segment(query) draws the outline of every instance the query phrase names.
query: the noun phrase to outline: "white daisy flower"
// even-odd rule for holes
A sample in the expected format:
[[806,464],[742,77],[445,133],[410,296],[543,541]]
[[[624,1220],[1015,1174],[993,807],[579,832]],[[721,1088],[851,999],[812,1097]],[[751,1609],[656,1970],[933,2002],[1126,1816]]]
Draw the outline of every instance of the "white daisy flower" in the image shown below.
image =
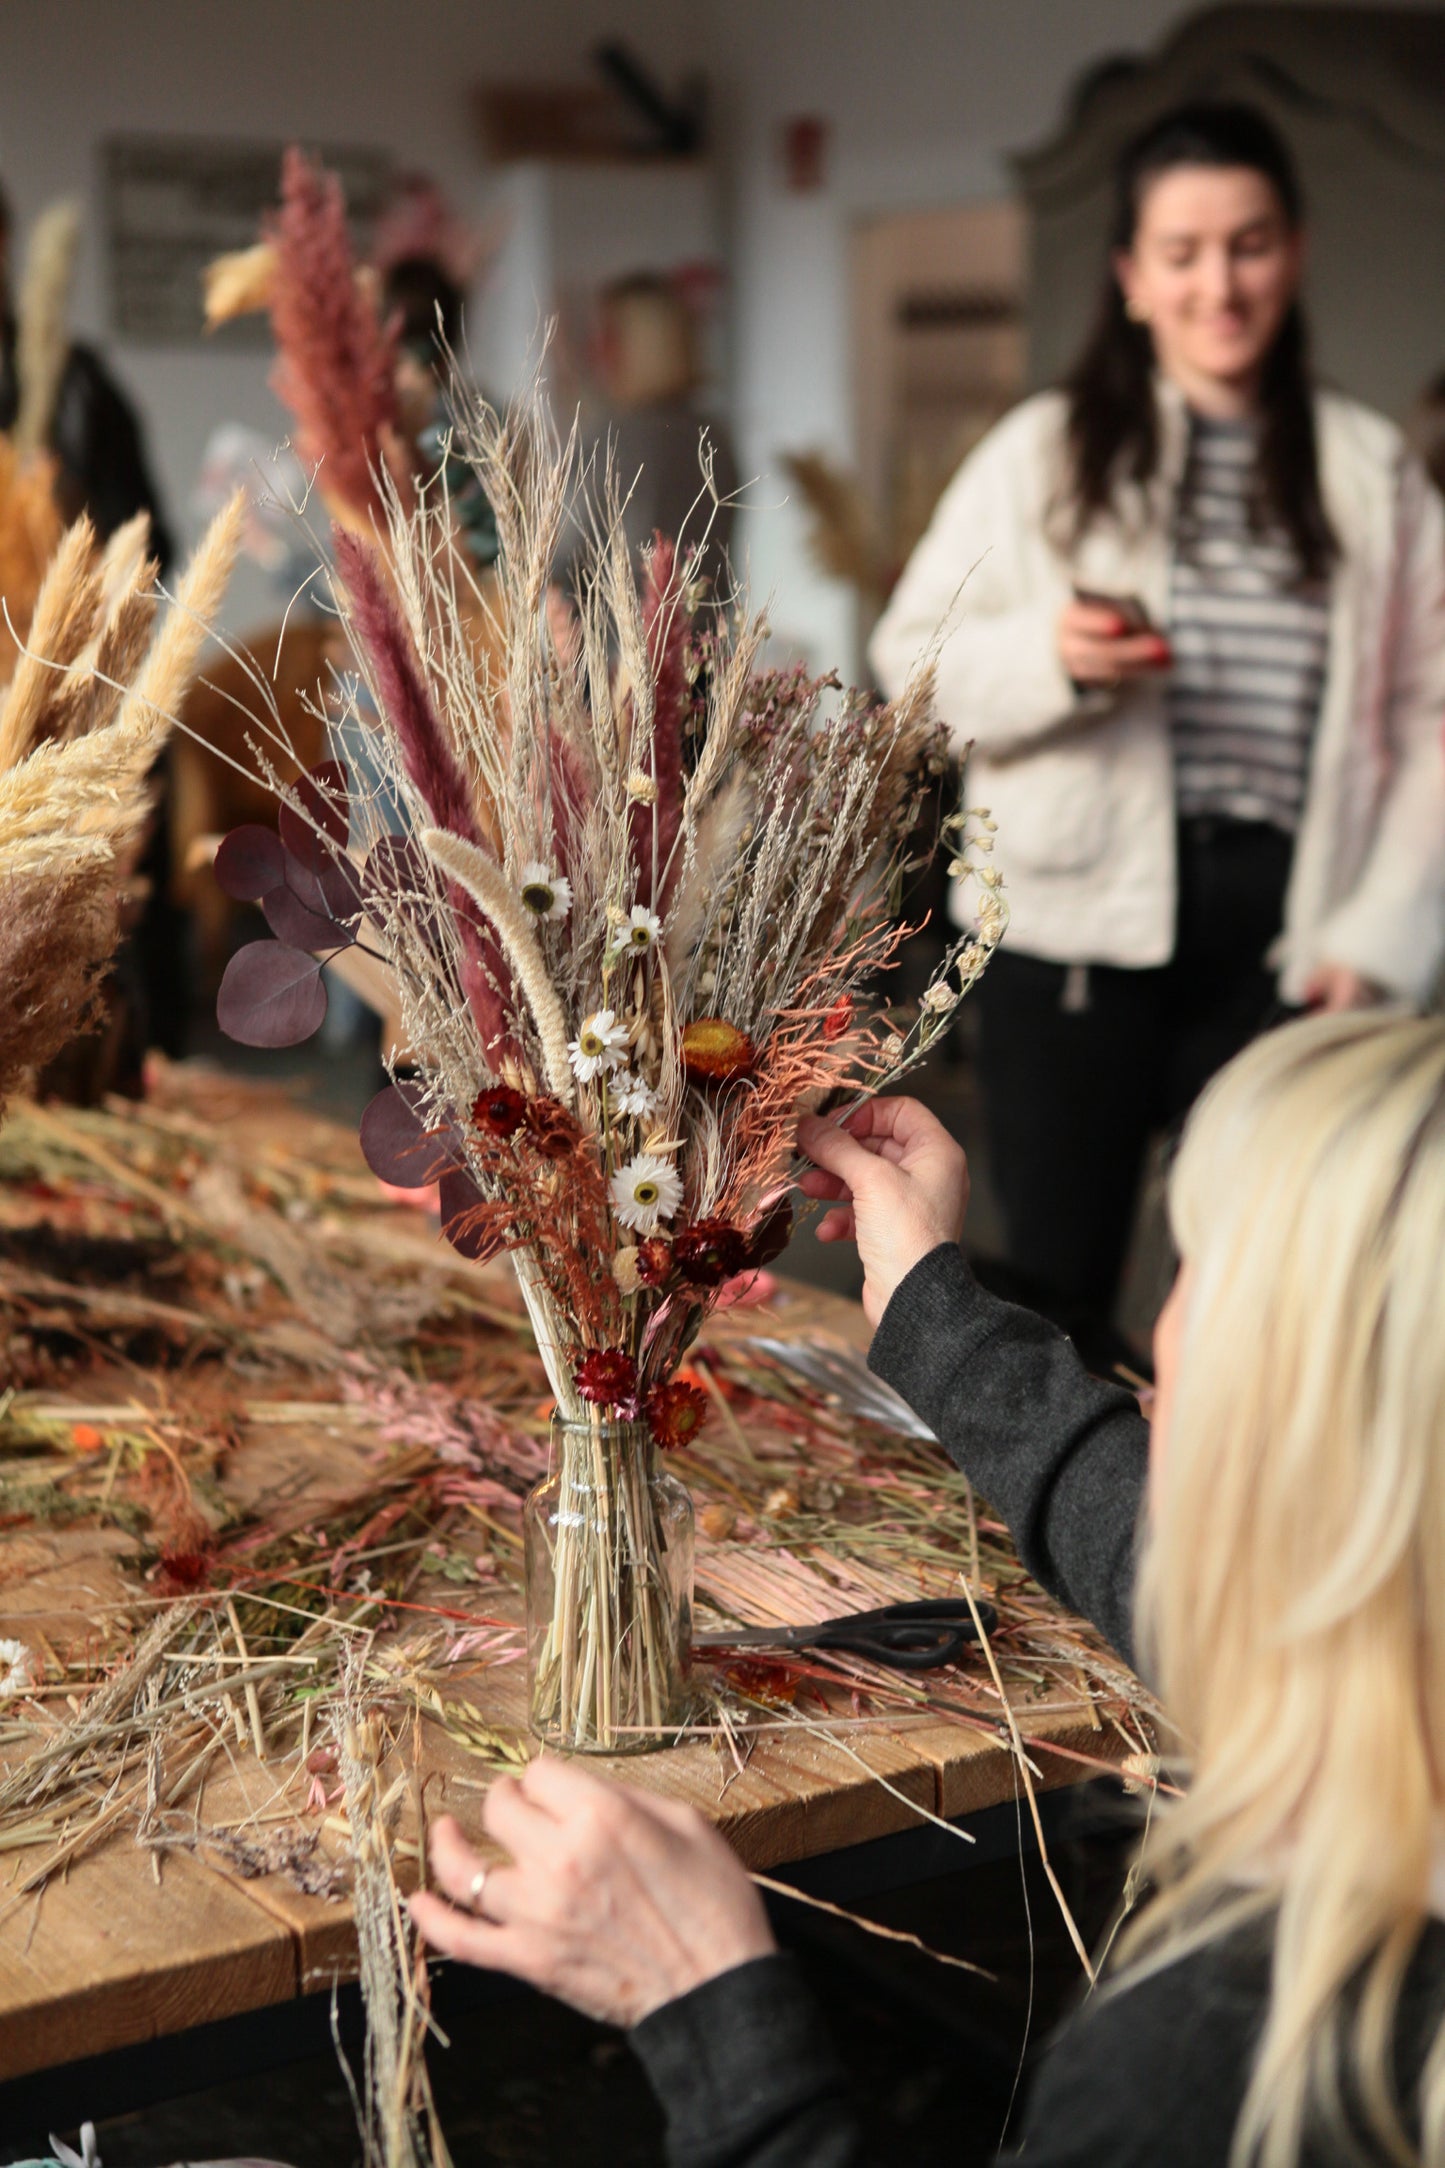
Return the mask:
[[609,1090],[612,1104],[622,1115],[645,1119],[651,1116],[657,1105],[657,1093],[641,1078],[627,1068],[616,1072],[609,1081]]
[[559,923],[565,920],[572,906],[573,896],[571,884],[564,876],[554,874],[544,862],[532,861],[521,868],[519,891],[522,902],[531,915],[541,921]]
[[26,1644],[16,1639],[0,1639],[0,1702],[29,1695],[41,1684],[43,1673],[42,1659]]
[[610,1198],[619,1220],[627,1227],[644,1236],[653,1234],[660,1220],[671,1219],[684,1198],[682,1180],[669,1160],[646,1152],[636,1155],[612,1177],[609,1187]]
[[582,1024],[577,1038],[567,1046],[573,1072],[581,1082],[591,1081],[601,1073],[614,1071],[624,1065],[628,1043],[627,1028],[619,1024],[613,1009],[603,1009],[587,1017]]
[[640,955],[650,950],[660,938],[662,930],[661,920],[655,913],[640,905],[634,905],[628,916],[615,930],[611,946],[613,955],[629,954]]

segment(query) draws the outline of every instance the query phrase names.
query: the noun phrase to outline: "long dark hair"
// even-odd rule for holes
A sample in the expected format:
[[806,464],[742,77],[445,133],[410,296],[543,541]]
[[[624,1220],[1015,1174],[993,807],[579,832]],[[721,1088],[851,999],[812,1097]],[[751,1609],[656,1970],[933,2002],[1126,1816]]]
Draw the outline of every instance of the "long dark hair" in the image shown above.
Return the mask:
[[[1120,482],[1147,483],[1157,468],[1159,445],[1153,384],[1154,350],[1147,326],[1129,319],[1111,255],[1132,247],[1143,197],[1151,180],[1176,167],[1247,168],[1270,181],[1291,229],[1302,223],[1302,198],[1292,157],[1274,126],[1257,110],[1244,104],[1196,103],[1171,109],[1128,145],[1117,165],[1110,265],[1093,331],[1066,382],[1071,473],[1069,493],[1075,540],[1097,516],[1110,511]],[[1325,576],[1339,548],[1321,496],[1305,320],[1298,299],[1292,302],[1264,366],[1260,387],[1261,423],[1254,479],[1253,521],[1282,529],[1293,547],[1302,579],[1315,582]]]

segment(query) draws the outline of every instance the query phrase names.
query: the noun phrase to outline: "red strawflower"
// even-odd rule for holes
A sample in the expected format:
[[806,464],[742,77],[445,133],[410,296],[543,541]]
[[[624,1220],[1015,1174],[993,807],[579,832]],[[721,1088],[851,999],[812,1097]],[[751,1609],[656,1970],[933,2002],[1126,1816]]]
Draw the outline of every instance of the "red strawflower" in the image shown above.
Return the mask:
[[630,1355],[619,1349],[591,1350],[581,1358],[574,1372],[574,1381],[581,1396],[589,1402],[600,1405],[626,1403],[635,1399],[637,1380],[636,1363]]
[[645,1410],[654,1441],[664,1450],[681,1448],[689,1445],[707,1419],[709,1408],[706,1393],[696,1385],[678,1380],[654,1389],[645,1402]]
[[672,1245],[673,1261],[685,1279],[694,1286],[717,1286],[744,1268],[747,1261],[747,1245],[740,1231],[722,1218],[703,1218],[677,1232]]
[[823,1023],[823,1037],[826,1042],[834,1042],[843,1036],[853,1024],[854,1006],[851,996],[845,994],[836,1001],[825,1015]]
[[525,1094],[514,1088],[501,1083],[487,1088],[478,1094],[472,1105],[472,1120],[479,1131],[489,1138],[504,1139],[513,1135],[527,1117],[527,1102]]
[[663,1284],[670,1274],[673,1260],[671,1247],[666,1240],[656,1236],[643,1239],[637,1245],[636,1273],[641,1285],[653,1287]]
[[215,1561],[213,1554],[206,1548],[163,1548],[160,1558],[159,1582],[168,1593],[180,1593],[210,1587]]

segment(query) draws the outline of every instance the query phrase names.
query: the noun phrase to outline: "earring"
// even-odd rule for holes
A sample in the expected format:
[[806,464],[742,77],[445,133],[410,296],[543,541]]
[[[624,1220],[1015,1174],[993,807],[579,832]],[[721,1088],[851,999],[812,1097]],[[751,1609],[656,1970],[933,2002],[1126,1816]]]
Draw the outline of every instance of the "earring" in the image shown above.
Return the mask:
[[1130,321],[1140,324],[1148,323],[1149,313],[1147,308],[1135,298],[1131,297],[1125,301],[1125,312]]

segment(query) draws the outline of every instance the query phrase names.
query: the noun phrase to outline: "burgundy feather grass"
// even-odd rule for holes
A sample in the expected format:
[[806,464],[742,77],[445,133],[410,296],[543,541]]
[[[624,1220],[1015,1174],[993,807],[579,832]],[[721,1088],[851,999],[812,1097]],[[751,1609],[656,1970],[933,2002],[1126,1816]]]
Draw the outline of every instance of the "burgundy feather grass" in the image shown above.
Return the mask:
[[375,551],[357,537],[343,530],[335,536],[336,564],[349,599],[354,628],[372,671],[381,705],[399,743],[409,777],[425,801],[434,823],[479,848],[484,847],[468,780],[447,739],[419,669],[410,636],[398,610]]
[[665,911],[679,870],[674,861],[683,805],[683,733],[690,700],[684,667],[689,627],[677,573],[675,543],[657,532],[648,565],[643,604],[643,620],[654,683],[654,714],[650,772],[657,792],[655,805],[636,804],[631,813],[632,846],[638,871],[638,896],[660,913]]
[[377,503],[374,475],[382,455],[382,434],[396,426],[395,339],[379,318],[373,295],[357,282],[341,182],[291,146],[282,159],[281,207],[270,228],[276,259],[270,310],[279,355],[272,377],[273,388],[296,419],[296,448],[305,462],[320,465],[323,492],[354,513],[368,515]]
[[[468,779],[447,740],[418,667],[413,646],[373,550],[354,535],[339,529],[334,539],[338,571],[347,591],[355,636],[368,661],[382,708],[395,734],[410,779],[422,797],[435,824],[479,848],[484,848]],[[511,978],[495,936],[477,917],[472,901],[453,884],[447,894],[461,934],[461,984],[489,1057],[494,1063],[503,1051],[511,1051],[507,1012],[515,1001]]]

